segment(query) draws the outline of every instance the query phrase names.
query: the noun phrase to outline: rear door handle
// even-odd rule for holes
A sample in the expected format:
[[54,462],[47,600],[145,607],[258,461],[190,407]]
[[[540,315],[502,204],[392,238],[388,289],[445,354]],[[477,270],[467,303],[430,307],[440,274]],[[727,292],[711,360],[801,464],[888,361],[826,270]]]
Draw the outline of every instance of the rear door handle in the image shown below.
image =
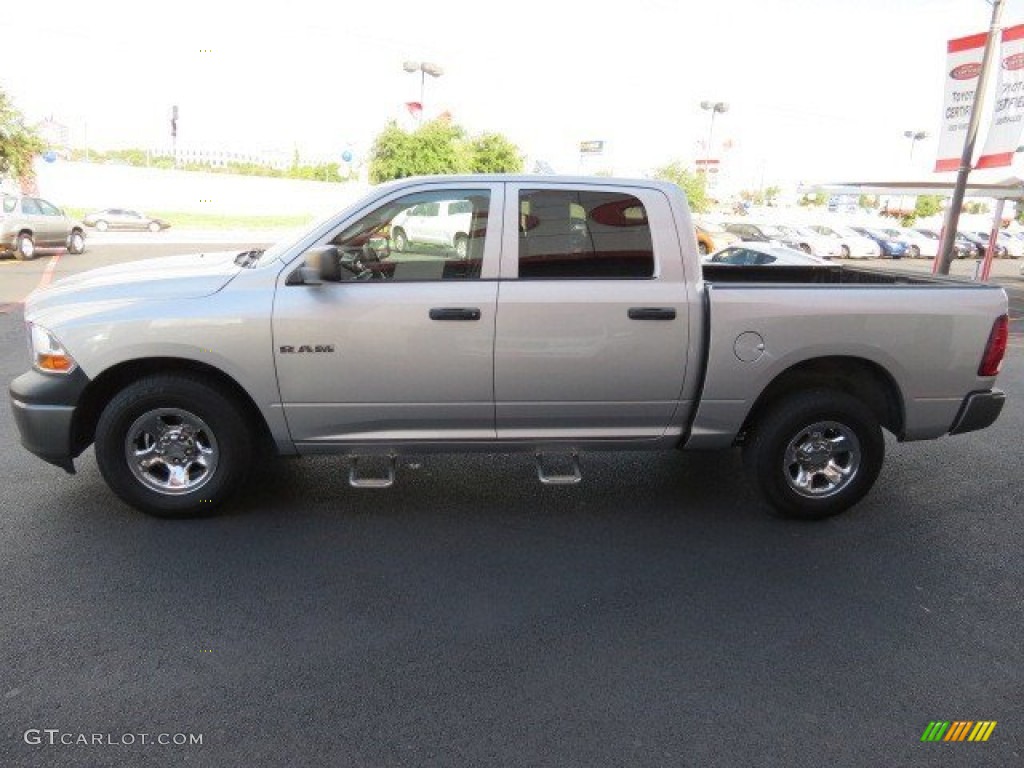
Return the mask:
[[481,319],[481,312],[479,308],[470,308],[443,307],[429,309],[429,316],[431,320],[446,321],[476,321]]
[[629,319],[638,320],[654,320],[668,321],[676,319],[676,309],[672,307],[630,307],[627,312]]

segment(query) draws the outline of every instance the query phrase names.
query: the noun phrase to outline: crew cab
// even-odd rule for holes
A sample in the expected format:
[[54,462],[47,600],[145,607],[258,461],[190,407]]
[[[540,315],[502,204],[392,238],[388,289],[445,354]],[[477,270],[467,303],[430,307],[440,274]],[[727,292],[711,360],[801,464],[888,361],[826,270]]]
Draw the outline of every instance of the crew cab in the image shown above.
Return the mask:
[[[661,181],[487,175],[406,179],[375,188],[367,197],[294,239],[261,251],[156,258],[77,274],[32,295],[25,307],[34,367],[11,383],[10,397],[24,447],[72,473],[74,459],[93,442],[98,468],[115,494],[146,513],[170,518],[207,514],[239,488],[263,446],[280,455],[335,454],[348,458],[352,486],[385,488],[396,480],[396,456],[436,452],[530,452],[542,483],[571,484],[582,478],[581,452],[601,450],[742,449],[749,472],[773,511],[801,518],[823,518],[851,507],[870,490],[883,464],[883,428],[905,442],[987,428],[999,415],[1005,396],[994,386],[1007,343],[1007,296],[998,286],[840,266],[701,266],[686,198],[678,187]],[[396,250],[397,225],[418,208],[456,202],[467,219],[464,255],[442,249]]]

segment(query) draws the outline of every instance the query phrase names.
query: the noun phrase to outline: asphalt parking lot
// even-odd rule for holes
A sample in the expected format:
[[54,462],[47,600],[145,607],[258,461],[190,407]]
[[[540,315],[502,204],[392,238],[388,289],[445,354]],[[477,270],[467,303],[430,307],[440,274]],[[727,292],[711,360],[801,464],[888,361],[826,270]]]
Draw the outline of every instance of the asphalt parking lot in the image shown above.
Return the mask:
[[[999,421],[986,431],[919,444],[887,443],[888,458],[873,493],[849,514],[820,524],[802,524],[770,518],[731,453],[586,455],[583,484],[568,489],[538,485],[528,456],[413,457],[402,462],[396,487],[382,492],[348,488],[345,465],[329,458],[274,462],[259,470],[240,500],[216,519],[182,522],[152,520],[122,505],[105,487],[89,449],[72,477],[21,450],[8,406],[0,407],[0,662],[0,766],[719,766],[1019,766],[1024,748],[1024,573],[1020,441],[1024,428],[1024,336],[1015,333],[1000,381],[1010,400]],[[0,378],[6,384],[28,366],[18,300],[44,277],[49,258],[0,269]],[[994,720],[999,723],[986,743],[921,743],[922,731],[934,720]],[[55,263],[54,276],[162,249],[105,245]],[[202,744],[142,744],[141,736],[200,736]],[[104,743],[77,743],[97,733]]]

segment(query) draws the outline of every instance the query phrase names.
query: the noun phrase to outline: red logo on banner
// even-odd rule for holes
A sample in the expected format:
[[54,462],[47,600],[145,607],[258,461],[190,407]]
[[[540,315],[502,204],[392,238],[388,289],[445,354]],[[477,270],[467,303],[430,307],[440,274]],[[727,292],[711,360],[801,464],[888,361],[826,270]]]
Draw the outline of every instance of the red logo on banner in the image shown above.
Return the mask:
[[1016,70],[1024,68],[1024,53],[1017,53],[1005,58],[1002,63],[1002,67],[1007,70]]
[[958,80],[968,80],[978,77],[981,71],[981,64],[976,62],[970,62],[956,67],[949,73],[951,78]]

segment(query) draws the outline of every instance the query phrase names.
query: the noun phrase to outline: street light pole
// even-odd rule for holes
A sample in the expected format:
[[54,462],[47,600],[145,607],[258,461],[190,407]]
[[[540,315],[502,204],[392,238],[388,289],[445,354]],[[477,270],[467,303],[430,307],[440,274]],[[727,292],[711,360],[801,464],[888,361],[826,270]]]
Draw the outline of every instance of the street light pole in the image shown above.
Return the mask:
[[706,148],[705,159],[705,180],[706,186],[710,186],[711,159],[712,149],[714,121],[716,113],[725,113],[729,108],[729,104],[722,102],[702,101],[700,105],[703,110],[710,111],[711,115],[708,140]]
[[910,160],[912,163],[913,157],[915,142],[928,138],[929,134],[924,131],[908,131],[903,132],[904,137],[910,139]]
[[1002,10],[1003,0],[992,0],[993,8],[989,32],[984,51],[979,78],[972,107],[959,170],[952,197],[948,209],[937,256],[934,266],[935,274],[949,275],[960,212],[965,195],[968,176],[971,168],[976,140],[993,51],[1000,32],[999,25]]
[[438,65],[430,62],[410,61],[403,62],[403,70],[410,73],[420,72],[421,76],[420,93],[420,114],[419,119],[422,124],[425,109],[425,77],[428,75],[437,78],[444,74],[444,70]]

